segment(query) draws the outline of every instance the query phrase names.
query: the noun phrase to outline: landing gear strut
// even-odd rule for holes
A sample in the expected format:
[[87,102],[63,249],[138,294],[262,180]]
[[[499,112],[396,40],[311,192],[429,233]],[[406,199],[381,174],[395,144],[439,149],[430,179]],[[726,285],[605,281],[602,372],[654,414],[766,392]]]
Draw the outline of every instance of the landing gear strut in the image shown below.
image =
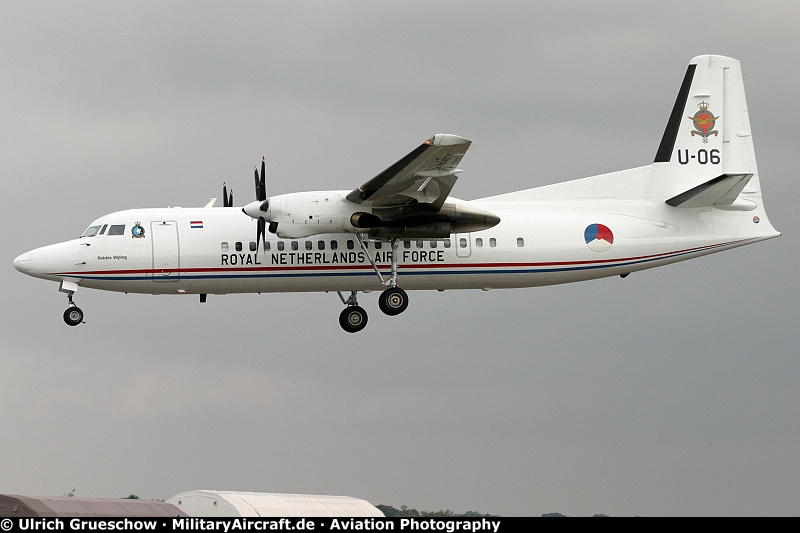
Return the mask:
[[79,307],[77,307],[73,300],[73,296],[78,287],[77,283],[66,281],[62,281],[58,290],[67,294],[69,306],[63,315],[65,323],[70,326],[76,326],[83,323],[84,313]]
[[381,274],[375,262],[369,252],[360,234],[356,234],[362,248],[372,264],[374,270],[382,284],[387,287],[382,293],[379,298],[379,306],[382,312],[390,316],[395,316],[406,310],[408,306],[408,297],[406,292],[397,286],[397,271],[398,243],[396,238],[392,238],[390,242],[392,250],[391,255],[391,275],[386,281]]

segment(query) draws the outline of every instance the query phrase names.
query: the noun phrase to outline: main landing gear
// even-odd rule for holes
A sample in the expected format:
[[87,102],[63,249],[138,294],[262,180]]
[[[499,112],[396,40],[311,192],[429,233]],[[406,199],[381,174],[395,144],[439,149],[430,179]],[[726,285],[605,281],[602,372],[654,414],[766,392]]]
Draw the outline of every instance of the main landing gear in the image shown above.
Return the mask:
[[347,333],[355,333],[362,330],[366,326],[368,319],[366,311],[357,304],[357,291],[351,291],[350,297],[346,299],[339,293],[338,293],[343,302],[347,307],[340,313],[339,320],[340,325]]
[[76,326],[83,323],[84,314],[82,310],[74,303],[73,298],[74,293],[77,291],[78,286],[76,283],[67,281],[62,281],[58,290],[67,294],[69,306],[64,313],[63,316],[65,323],[70,326]]
[[[397,286],[397,252],[398,246],[397,239],[391,239],[391,277],[385,281],[374,260],[368,250],[360,234],[356,234],[358,241],[371,263],[376,274],[383,285],[387,287],[379,297],[379,307],[384,314],[391,316],[397,316],[408,308],[408,296],[406,292]],[[340,315],[339,320],[341,326],[346,332],[353,333],[360,331],[366,326],[368,318],[366,311],[357,304],[357,291],[351,291],[350,297],[345,299],[341,292],[338,293],[342,301],[346,306]]]
[[408,297],[406,292],[402,289],[398,287],[390,287],[383,291],[379,297],[379,307],[384,314],[391,316],[395,316],[405,311],[408,306]]

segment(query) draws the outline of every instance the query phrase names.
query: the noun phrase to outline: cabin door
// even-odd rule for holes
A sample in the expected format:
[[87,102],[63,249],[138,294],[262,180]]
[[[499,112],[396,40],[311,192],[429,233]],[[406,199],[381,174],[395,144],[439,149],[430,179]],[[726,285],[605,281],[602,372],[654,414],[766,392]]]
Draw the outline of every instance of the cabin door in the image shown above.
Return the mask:
[[175,221],[153,221],[150,226],[153,257],[153,266],[152,279],[155,281],[177,281],[179,277],[180,260],[177,224]]

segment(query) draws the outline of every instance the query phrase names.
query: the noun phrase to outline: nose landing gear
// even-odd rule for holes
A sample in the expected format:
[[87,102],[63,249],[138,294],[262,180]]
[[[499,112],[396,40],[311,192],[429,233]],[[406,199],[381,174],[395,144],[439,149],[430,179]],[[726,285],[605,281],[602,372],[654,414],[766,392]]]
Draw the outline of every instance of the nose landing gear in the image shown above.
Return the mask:
[[78,307],[73,304],[64,312],[63,318],[66,324],[70,326],[76,326],[83,323],[84,314],[82,310]]
[[73,300],[73,296],[78,287],[77,283],[66,281],[62,281],[60,286],[59,291],[67,294],[69,306],[63,315],[65,323],[70,326],[76,326],[83,323],[84,313],[79,307],[77,307]]

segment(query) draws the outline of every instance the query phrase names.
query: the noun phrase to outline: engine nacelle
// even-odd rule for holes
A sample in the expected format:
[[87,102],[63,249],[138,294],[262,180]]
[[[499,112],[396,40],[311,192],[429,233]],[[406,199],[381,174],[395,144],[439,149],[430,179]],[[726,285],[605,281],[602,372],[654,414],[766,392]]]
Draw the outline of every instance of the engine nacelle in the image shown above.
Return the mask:
[[444,239],[455,233],[463,233],[484,230],[495,226],[500,222],[500,218],[492,213],[468,202],[451,198],[438,212],[428,212],[401,208],[394,210],[374,211],[383,220],[382,224],[372,229],[369,234],[375,238]]
[[367,231],[381,223],[381,219],[367,211],[363,207],[348,201],[344,198],[346,191],[322,191],[285,194],[270,198],[268,211],[262,215],[266,218],[279,237],[294,239],[329,233],[359,233]]
[[345,199],[346,191],[323,191],[287,194],[273,197],[261,203],[255,202],[245,207],[243,211],[254,219],[262,218],[269,223],[269,231],[281,238],[294,239],[329,233],[368,233],[374,238],[417,238],[440,239],[448,237],[452,234],[484,230],[499,224],[500,218],[492,213],[465,201],[450,198],[437,212],[418,204],[395,207],[371,209]]

